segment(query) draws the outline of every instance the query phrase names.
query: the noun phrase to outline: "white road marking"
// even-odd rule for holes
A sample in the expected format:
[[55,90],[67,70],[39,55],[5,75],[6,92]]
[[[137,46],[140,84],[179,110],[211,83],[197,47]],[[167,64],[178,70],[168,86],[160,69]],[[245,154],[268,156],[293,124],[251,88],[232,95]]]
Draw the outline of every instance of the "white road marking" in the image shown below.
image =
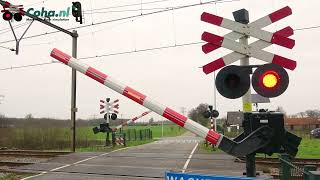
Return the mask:
[[61,169],[67,167],[71,166],[71,164],[69,164],[59,167],[49,170],[51,172]]
[[72,165],[75,165],[89,160],[99,157],[115,152],[122,150],[124,150],[129,148],[131,147],[128,147],[119,149],[109,152],[105,153],[95,156],[81,160],[71,164],[68,164],[55,168],[48,171],[44,171],[39,174],[32,176],[27,177],[20,180],[26,180],[31,178],[40,176],[46,174],[50,172],[53,172],[63,168],[68,167]]
[[191,152],[186,162],[183,167],[182,172],[183,174],[185,172],[188,166],[188,164],[189,164],[192,157],[195,151],[199,144],[200,143],[197,143]]

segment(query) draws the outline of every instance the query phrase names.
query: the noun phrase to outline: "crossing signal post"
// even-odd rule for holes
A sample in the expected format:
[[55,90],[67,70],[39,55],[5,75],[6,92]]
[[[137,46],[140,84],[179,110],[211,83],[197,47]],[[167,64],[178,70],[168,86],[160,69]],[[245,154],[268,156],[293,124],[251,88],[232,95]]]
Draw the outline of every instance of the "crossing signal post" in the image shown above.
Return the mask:
[[[244,133],[237,137],[235,141],[240,142],[246,137],[251,134],[255,134],[255,131],[263,127],[270,130],[271,137],[267,139],[268,143],[256,151],[251,154],[246,155],[246,176],[251,177],[256,177],[255,162],[255,153],[260,152],[271,154],[274,152],[283,152],[290,153],[293,157],[297,152],[297,148],[300,143],[300,138],[284,130],[284,123],[283,114],[271,112],[252,112],[251,89],[251,84],[258,95],[268,98],[277,97],[285,92],[289,83],[289,78],[285,68],[293,71],[296,67],[296,61],[268,52],[262,49],[274,44],[290,49],[294,47],[295,41],[289,38],[293,33],[293,29],[289,26],[273,33],[263,30],[262,28],[280,20],[292,14],[291,8],[287,6],[257,20],[249,23],[249,14],[247,10],[243,9],[233,12],[235,21],[205,12],[201,16],[202,21],[233,31],[223,36],[216,35],[205,31],[200,38],[206,42],[202,47],[202,51],[206,54],[211,52],[221,47],[234,51],[203,66],[203,73],[208,74],[220,69],[215,82],[218,92],[223,96],[230,99],[234,99],[242,97],[243,105],[243,111],[245,115],[243,123]],[[249,65],[249,60],[250,56],[266,62],[268,64],[262,65]],[[258,40],[248,45],[248,36],[257,38]],[[240,66],[230,65],[240,59]],[[295,142],[288,145],[289,139]],[[245,150],[249,147],[242,147],[241,150]],[[252,83],[249,75],[252,74]]]
[[112,102],[109,101],[111,100],[110,98],[106,98],[106,100],[100,100],[100,114],[104,114],[104,119],[107,122],[100,124],[100,127],[94,127],[93,130],[94,134],[96,134],[100,132],[106,133],[106,146],[109,146],[111,143],[109,139],[109,133],[113,131],[112,130],[110,127],[110,119],[112,120],[116,120],[117,118],[117,114],[120,112],[116,111],[119,109],[119,103],[118,105],[119,99],[117,99]]

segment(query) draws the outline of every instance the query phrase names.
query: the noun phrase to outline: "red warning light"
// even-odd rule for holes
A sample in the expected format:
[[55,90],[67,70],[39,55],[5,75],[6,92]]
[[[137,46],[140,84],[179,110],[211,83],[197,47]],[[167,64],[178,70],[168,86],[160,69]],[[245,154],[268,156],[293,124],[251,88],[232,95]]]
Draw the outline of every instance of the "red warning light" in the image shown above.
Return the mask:
[[287,89],[289,82],[289,78],[287,73],[281,66],[273,64],[265,64],[265,65],[258,67],[252,76],[252,85],[255,91],[262,96],[271,98],[272,97],[276,97],[280,95]]
[[279,74],[277,72],[273,71],[268,71],[266,72],[262,75],[262,77],[261,82],[264,87],[269,88],[276,88],[274,87],[278,86],[279,82]]
[[3,17],[4,20],[9,21],[13,18],[13,14],[11,12],[7,11],[8,12],[4,12]]

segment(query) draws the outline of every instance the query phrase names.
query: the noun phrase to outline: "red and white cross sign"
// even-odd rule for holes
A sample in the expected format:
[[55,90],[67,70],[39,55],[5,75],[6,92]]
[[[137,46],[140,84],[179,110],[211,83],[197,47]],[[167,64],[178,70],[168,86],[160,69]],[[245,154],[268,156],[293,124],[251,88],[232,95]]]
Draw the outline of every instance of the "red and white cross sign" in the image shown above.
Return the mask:
[[100,100],[100,110],[103,110],[99,112],[101,113],[100,114],[113,112],[117,114],[120,112],[116,111],[119,109],[119,103],[118,105],[119,99],[118,99],[114,100],[114,101],[110,103],[111,102],[107,102],[103,100]]
[[[287,37],[293,35],[293,30],[290,26],[273,33],[260,29],[286,17],[292,14],[292,10],[287,6],[255,21],[249,24],[243,24],[228,19],[204,12],[201,16],[202,21],[228,29],[233,31],[222,37],[205,31],[202,35],[202,40],[209,42],[202,46],[202,51],[206,54],[221,47],[224,47],[233,51],[235,51],[226,55],[203,66],[203,70],[205,74],[208,74],[247,56],[256,58],[264,61],[268,63],[272,63],[277,64],[287,69],[294,70],[296,67],[296,61],[262,50],[263,49],[273,44],[276,44],[286,48],[292,49],[295,45],[295,41]],[[242,44],[235,41],[245,36],[251,36],[260,40],[247,45]]]

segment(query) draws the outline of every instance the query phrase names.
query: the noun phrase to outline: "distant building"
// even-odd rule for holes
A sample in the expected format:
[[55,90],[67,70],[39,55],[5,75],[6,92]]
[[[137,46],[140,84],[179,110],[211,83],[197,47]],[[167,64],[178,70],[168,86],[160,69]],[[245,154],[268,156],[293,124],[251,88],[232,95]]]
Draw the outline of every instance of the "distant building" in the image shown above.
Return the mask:
[[304,131],[304,130],[308,131],[316,128],[320,128],[320,118],[286,118],[285,121],[285,126],[287,130],[293,131],[297,130],[298,131]]

